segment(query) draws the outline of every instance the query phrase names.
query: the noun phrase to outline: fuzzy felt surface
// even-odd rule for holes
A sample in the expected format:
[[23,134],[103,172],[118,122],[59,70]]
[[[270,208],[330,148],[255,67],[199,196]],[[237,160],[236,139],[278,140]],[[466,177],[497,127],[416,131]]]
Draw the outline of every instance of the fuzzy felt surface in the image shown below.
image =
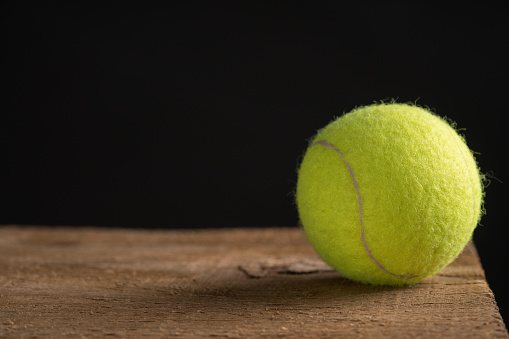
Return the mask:
[[318,132],[309,145],[299,169],[296,198],[301,223],[307,236],[317,252],[326,262],[348,278],[365,283],[385,285],[400,285],[411,284],[436,273],[455,259],[470,239],[482,213],[483,190],[482,178],[472,153],[461,136],[443,119],[420,107],[404,104],[382,104],[362,107],[340,117]]

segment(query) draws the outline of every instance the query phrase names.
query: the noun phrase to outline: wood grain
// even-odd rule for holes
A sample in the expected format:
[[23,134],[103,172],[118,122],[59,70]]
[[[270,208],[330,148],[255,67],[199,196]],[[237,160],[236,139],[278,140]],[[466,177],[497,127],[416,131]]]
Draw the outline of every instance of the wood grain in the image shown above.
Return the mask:
[[196,231],[137,230],[89,228],[65,228],[2,226],[0,232],[0,337],[137,337],[218,337],[235,338],[258,337],[319,337],[326,338],[349,337],[378,338],[509,338],[508,333],[488,285],[474,246],[470,244],[456,261],[439,274],[414,286],[402,288],[367,286],[348,281],[322,263],[298,228],[200,230]]

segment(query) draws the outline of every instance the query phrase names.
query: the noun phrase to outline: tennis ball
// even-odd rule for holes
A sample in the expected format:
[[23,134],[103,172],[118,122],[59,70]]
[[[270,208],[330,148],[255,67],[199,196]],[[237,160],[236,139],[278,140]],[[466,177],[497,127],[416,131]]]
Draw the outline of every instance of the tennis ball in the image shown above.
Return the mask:
[[438,272],[456,258],[470,239],[482,213],[483,192],[481,175],[474,158],[464,140],[445,120],[420,107],[405,104],[389,103],[361,107],[336,119],[319,131],[310,143],[298,171],[296,199],[301,224],[307,237],[319,255],[330,265],[346,277],[356,281],[378,285],[405,285],[415,283]]

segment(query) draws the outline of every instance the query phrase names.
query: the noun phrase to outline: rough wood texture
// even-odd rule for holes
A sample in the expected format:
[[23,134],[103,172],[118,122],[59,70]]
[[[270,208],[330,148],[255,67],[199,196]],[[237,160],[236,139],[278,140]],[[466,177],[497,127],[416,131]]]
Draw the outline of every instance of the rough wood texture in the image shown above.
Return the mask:
[[441,273],[412,287],[402,288],[365,286],[348,281],[322,264],[299,229],[286,228],[185,231],[159,231],[83,228],[44,228],[5,226],[0,228],[0,337],[91,337],[108,335],[114,337],[168,336],[187,337],[290,337],[437,338],[509,338],[508,334],[484,275],[475,247],[471,244],[458,259]]

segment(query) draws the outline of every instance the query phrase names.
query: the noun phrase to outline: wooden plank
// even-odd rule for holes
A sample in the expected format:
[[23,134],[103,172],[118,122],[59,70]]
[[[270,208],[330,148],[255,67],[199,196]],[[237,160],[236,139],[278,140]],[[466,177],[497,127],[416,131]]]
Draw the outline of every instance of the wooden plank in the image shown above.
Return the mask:
[[367,286],[348,281],[322,263],[298,228],[234,229],[187,231],[28,227],[2,226],[0,232],[0,337],[92,337],[97,336],[130,337],[155,336],[244,338],[249,337],[325,337],[402,338],[426,337],[457,338],[509,338],[507,331],[487,282],[474,246],[470,244],[461,256],[441,273],[414,286],[404,288]]

